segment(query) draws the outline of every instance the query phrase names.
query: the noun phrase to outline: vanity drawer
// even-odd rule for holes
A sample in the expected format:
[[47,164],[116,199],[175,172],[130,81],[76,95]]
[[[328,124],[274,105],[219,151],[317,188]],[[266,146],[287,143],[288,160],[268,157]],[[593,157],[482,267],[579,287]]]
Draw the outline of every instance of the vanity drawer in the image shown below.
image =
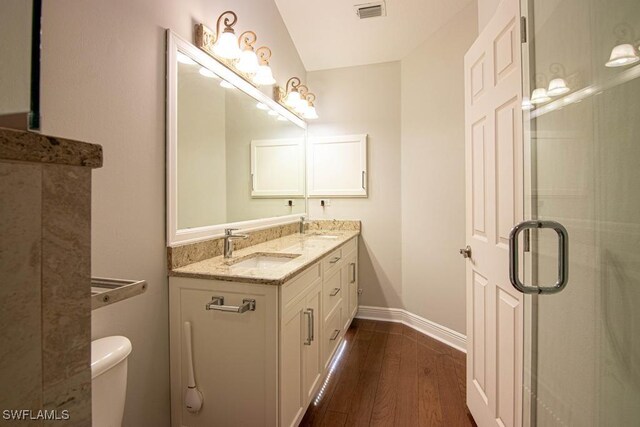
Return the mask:
[[322,263],[322,267],[325,277],[329,273],[333,271],[339,269],[337,268],[343,264],[341,263],[342,257],[342,248],[338,248],[331,253],[323,259]]
[[326,367],[329,363],[340,341],[344,331],[341,327],[342,325],[342,307],[338,306],[330,315],[328,320],[325,325],[323,337],[323,358],[325,362],[324,366]]
[[286,308],[288,304],[294,300],[297,296],[302,294],[305,290],[321,277],[320,263],[316,263],[291,281],[284,284],[282,288],[282,305]]
[[341,249],[342,253],[342,257],[343,259],[347,257],[353,253],[357,248],[357,244],[358,240],[357,237],[353,238],[343,245]]
[[334,310],[335,307],[342,302],[344,290],[342,288],[342,269],[336,269],[329,274],[331,275],[325,275],[323,283],[323,312],[328,314],[323,320],[326,322]]

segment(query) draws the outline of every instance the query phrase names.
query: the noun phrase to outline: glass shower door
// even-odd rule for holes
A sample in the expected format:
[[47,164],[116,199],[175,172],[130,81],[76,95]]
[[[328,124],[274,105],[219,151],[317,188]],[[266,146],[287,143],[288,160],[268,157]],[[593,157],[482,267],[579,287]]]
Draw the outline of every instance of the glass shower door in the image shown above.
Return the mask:
[[[528,219],[558,221],[569,231],[568,255],[569,277],[566,287],[559,293],[527,296],[525,308],[525,376],[524,381],[525,425],[550,426],[640,426],[640,61],[640,0],[522,0],[522,10],[527,22],[527,39],[523,46],[523,63],[526,68],[523,103],[526,152],[525,201]],[[523,279],[528,286],[546,286],[555,282],[558,274],[558,238],[555,232],[540,228],[530,232],[524,261],[527,274]]]

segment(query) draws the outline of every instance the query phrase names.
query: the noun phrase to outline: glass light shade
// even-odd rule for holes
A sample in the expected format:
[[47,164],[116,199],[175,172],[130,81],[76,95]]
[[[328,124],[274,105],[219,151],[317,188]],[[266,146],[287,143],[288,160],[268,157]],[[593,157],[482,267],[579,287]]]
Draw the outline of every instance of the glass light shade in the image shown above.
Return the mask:
[[199,71],[199,75],[200,74],[203,76],[210,78],[218,78],[218,76],[210,70],[206,68],[202,67],[201,67]]
[[269,108],[266,104],[259,102],[256,105],[257,108],[261,110],[269,110]]
[[304,99],[300,99],[300,101],[296,104],[294,108],[296,112],[301,113],[299,114],[304,114],[305,111],[310,107],[308,101],[307,101]]
[[235,89],[235,86],[227,81],[226,80],[222,80],[220,83],[220,86],[227,89]]
[[259,86],[264,85],[272,85],[276,83],[276,82],[273,76],[272,71],[269,65],[259,65],[253,78],[253,82]]
[[545,88],[538,88],[533,91],[530,102],[535,105],[547,102],[551,100],[552,99],[548,96],[547,91]]
[[195,61],[186,55],[180,52],[177,52],[177,61],[180,63],[188,65],[195,65],[196,63]]
[[241,53],[240,49],[238,46],[238,42],[237,38],[234,33],[230,32],[223,32],[215,43],[213,47],[213,52],[218,56],[227,59],[240,59]]
[[235,68],[242,72],[249,74],[254,74],[257,70],[259,65],[257,56],[254,51],[250,49],[247,49],[242,51],[239,61],[235,64]]
[[634,47],[630,44],[621,44],[616,46],[612,49],[609,61],[605,65],[608,67],[619,67],[629,65],[640,61],[640,58],[637,53]]
[[287,94],[287,95],[285,99],[285,103],[290,107],[295,108],[297,107],[301,100],[301,99],[300,95],[298,91],[292,91]]
[[560,78],[556,78],[550,81],[547,93],[547,95],[553,97],[562,95],[567,93],[571,90],[567,85],[564,79]]
[[317,119],[318,117],[316,110],[314,106],[309,106],[306,110],[303,116],[306,119]]
[[535,108],[528,97],[523,97],[522,104],[522,110],[527,111],[529,111]]

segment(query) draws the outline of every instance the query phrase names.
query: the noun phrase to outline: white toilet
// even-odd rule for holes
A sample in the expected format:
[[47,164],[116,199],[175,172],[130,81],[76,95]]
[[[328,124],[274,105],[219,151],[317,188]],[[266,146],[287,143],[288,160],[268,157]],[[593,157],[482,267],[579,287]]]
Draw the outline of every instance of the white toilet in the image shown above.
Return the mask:
[[125,336],[110,336],[93,341],[91,348],[92,394],[92,427],[121,427],[126,395],[127,373],[127,358],[132,349],[131,342]]

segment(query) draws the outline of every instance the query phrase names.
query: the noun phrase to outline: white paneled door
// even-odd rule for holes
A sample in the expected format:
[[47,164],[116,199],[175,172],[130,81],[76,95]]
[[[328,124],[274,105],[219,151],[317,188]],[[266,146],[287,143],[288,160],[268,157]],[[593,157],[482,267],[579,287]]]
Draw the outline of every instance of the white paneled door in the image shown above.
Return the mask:
[[520,14],[518,0],[502,0],[497,12],[465,56],[465,85],[466,197],[466,241],[469,246],[466,280],[467,294],[467,405],[479,426],[522,426],[523,295],[513,289],[509,279],[509,233],[512,227],[523,219],[523,160],[521,98]]

